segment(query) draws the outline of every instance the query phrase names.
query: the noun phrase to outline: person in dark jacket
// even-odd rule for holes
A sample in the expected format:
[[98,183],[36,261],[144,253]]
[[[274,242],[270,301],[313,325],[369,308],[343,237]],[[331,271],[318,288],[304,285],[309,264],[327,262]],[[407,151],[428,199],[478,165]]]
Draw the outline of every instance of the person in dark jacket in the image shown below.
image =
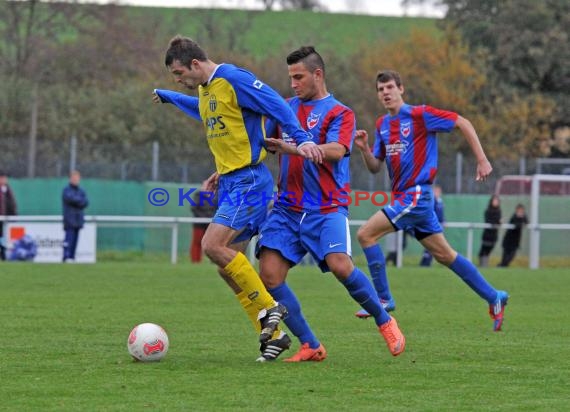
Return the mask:
[[63,206],[63,218],[65,237],[63,247],[63,262],[71,261],[75,261],[75,253],[79,237],[79,232],[84,223],[84,210],[89,204],[87,196],[85,192],[79,185],[81,176],[79,172],[75,170],[70,173],[69,184],[64,188],[62,196]]
[[[0,171],[0,216],[6,216],[17,215],[17,210],[16,201],[13,193],[8,183],[8,177],[6,172]],[[6,253],[3,229],[4,229],[4,221],[0,219],[0,260],[6,260]]]
[[515,227],[506,231],[502,242],[503,252],[502,260],[498,266],[501,267],[508,267],[511,262],[514,258],[519,247],[523,228],[528,222],[524,207],[521,203],[516,206],[515,212],[510,219],[509,223],[514,225]]
[[487,208],[484,213],[484,217],[485,223],[494,225],[494,227],[484,229],[482,237],[481,247],[479,253],[479,267],[488,267],[489,256],[495,245],[498,239],[498,228],[501,223],[501,217],[502,217],[500,205],[500,199],[498,195],[493,195],[490,200]]

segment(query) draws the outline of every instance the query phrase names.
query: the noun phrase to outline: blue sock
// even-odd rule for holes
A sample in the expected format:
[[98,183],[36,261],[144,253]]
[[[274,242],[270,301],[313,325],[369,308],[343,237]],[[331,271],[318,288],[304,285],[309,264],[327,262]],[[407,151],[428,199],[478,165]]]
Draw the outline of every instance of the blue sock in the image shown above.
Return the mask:
[[373,316],[378,327],[391,319],[387,312],[381,306],[373,286],[366,275],[359,269],[355,267],[354,270],[347,279],[343,280],[342,282],[354,300],[371,315]]
[[490,304],[494,303],[497,297],[497,292],[487,281],[478,270],[475,265],[461,255],[458,254],[454,262],[448,267],[454,272],[474,291],[482,298],[486,300]]
[[378,297],[384,300],[391,300],[392,298],[387,277],[385,258],[381,248],[378,244],[376,244],[369,247],[362,249],[366,257],[369,269]]
[[284,319],[284,322],[290,330],[299,340],[301,344],[308,343],[311,348],[315,349],[319,347],[320,343],[310,328],[302,313],[300,304],[296,296],[286,283],[283,283],[275,288],[267,290],[275,300],[284,305],[287,309],[288,313]]

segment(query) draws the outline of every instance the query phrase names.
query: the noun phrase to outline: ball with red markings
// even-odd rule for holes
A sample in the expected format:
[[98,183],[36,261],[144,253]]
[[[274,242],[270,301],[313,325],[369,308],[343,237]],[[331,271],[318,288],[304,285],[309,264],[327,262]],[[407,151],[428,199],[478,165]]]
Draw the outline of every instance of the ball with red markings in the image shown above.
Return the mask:
[[128,350],[132,357],[136,360],[145,362],[158,361],[162,359],[167,353],[169,346],[169,340],[167,334],[161,326],[151,323],[142,323],[133,328],[129,335],[127,344]]

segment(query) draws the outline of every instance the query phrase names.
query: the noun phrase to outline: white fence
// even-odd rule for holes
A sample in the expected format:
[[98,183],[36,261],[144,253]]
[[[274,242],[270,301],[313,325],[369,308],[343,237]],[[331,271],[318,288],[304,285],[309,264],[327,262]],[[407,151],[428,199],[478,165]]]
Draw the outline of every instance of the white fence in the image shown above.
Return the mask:
[[[207,218],[183,217],[130,216],[101,216],[86,216],[84,221],[95,223],[97,227],[163,227],[171,229],[171,263],[177,263],[179,224],[209,223],[211,219]],[[494,225],[483,223],[461,222],[445,222],[444,228],[461,228],[466,230],[465,256],[471,261],[473,257],[473,240],[474,230],[496,227],[503,229],[513,228],[511,224]],[[525,227],[531,233],[530,256],[539,256],[540,248],[540,232],[544,230],[570,230],[570,224],[530,224]],[[0,216],[0,221],[15,222],[62,222],[62,217],[58,215],[46,216],[32,216],[20,215],[18,216]],[[402,268],[403,234],[400,230],[398,234],[397,266]],[[349,225],[354,226],[362,226],[366,220],[350,220]],[[539,266],[538,261],[530,260],[529,267],[536,270]],[[250,247],[250,259],[254,249]]]

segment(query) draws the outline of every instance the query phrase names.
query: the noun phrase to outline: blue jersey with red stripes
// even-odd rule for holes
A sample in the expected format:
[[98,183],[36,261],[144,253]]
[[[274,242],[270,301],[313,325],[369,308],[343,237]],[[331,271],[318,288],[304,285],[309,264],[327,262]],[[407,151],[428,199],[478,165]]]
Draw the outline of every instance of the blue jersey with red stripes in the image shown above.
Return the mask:
[[[346,153],[343,158],[336,162],[326,161],[319,165],[296,155],[281,155],[278,185],[278,203],[297,211],[319,211],[324,214],[339,210],[347,211],[346,205],[346,196],[350,190],[350,181],[349,158],[356,128],[356,122],[354,112],[349,108],[338,101],[332,95],[328,96],[319,100],[304,101],[296,97],[289,99],[288,102],[299,120],[302,127],[311,134],[313,143],[320,144],[336,142],[346,147]],[[295,142],[285,132],[279,130],[280,137],[294,146]]]
[[373,149],[373,155],[381,160],[386,160],[387,165],[392,184],[392,192],[402,192],[417,185],[432,184],[437,173],[438,155],[436,132],[449,132],[454,128],[458,117],[457,113],[438,109],[425,105],[415,106],[403,104],[396,116],[384,115],[376,121],[375,142]]

